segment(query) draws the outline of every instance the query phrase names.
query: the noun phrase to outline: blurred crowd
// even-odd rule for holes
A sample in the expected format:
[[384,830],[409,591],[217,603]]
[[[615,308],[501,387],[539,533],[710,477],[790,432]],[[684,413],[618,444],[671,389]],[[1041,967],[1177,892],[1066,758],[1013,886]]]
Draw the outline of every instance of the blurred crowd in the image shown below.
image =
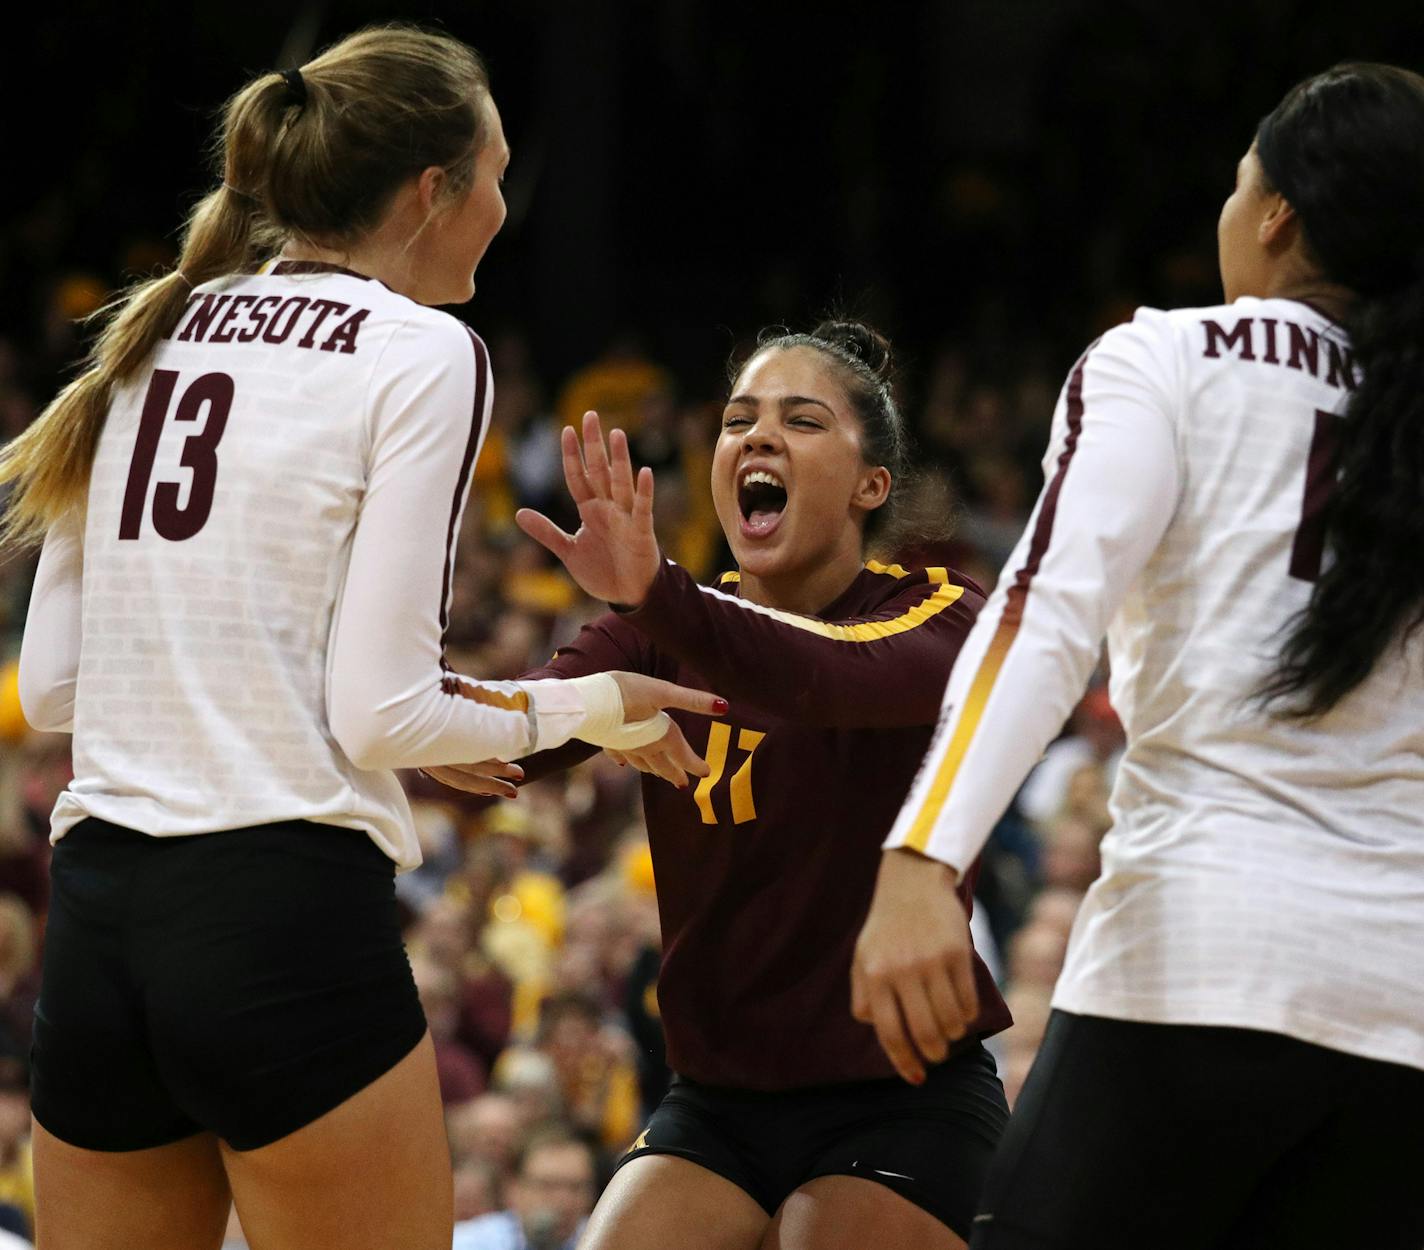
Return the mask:
[[[660,940],[653,877],[634,774],[597,757],[569,773],[527,786],[515,801],[480,800],[444,789],[416,773],[406,779],[426,862],[397,881],[413,969],[435,1042],[456,1178],[457,1250],[516,1244],[516,1225],[535,1247],[567,1244],[666,1084],[656,992]],[[630,433],[635,459],[655,467],[657,531],[670,554],[701,577],[729,566],[706,485],[723,396],[689,392],[630,335],[567,379],[543,377],[525,336],[507,331],[490,339],[496,382],[495,416],[462,528],[448,656],[459,670],[500,679],[535,665],[599,611],[512,522],[515,508],[532,505],[570,523],[558,451],[558,429],[591,408]],[[1012,1098],[1038,1045],[1078,900],[1097,872],[1098,843],[1109,824],[1106,799],[1122,735],[1100,686],[1090,693],[994,835],[981,877],[979,938],[1005,981],[1016,1026],[993,1043]],[[885,559],[949,565],[990,586],[1023,526],[1041,481],[1038,465],[1058,384],[1033,363],[984,377],[951,342],[931,357],[909,393],[921,467],[904,489],[898,519],[874,541]],[[28,1236],[34,1207],[27,1149],[26,1066],[46,908],[49,810],[69,776],[68,738],[28,732],[18,707],[15,666],[34,558],[13,557],[0,568],[0,1100],[0,1229]],[[33,344],[0,341],[0,422],[8,438],[34,417],[83,347],[79,317],[100,305],[108,290],[98,278],[70,273],[52,282],[48,316]]]

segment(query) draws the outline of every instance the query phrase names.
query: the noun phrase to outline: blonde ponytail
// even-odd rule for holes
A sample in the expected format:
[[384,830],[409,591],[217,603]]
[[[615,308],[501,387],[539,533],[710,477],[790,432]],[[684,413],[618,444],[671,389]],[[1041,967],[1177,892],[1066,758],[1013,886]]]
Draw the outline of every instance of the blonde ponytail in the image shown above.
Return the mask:
[[13,483],[13,490],[0,527],[0,547],[29,545],[41,541],[48,528],[66,514],[83,508],[93,463],[114,389],[141,368],[158,344],[178,324],[193,286],[237,270],[248,257],[253,226],[253,208],[227,188],[220,188],[201,201],[190,217],[177,270],[136,285],[93,315],[107,322],[85,361],[80,375],[62,390],[33,424],[0,450],[0,484]]
[[94,315],[105,325],[79,373],[31,426],[0,450],[0,485],[14,486],[0,528],[0,548],[39,542],[53,522],[85,505],[90,474],[114,390],[143,367],[160,341],[175,330],[193,288],[225,275],[251,272],[289,237],[349,243],[375,226],[401,181],[432,165],[444,168],[455,191],[469,185],[481,140],[482,99],[488,92],[488,76],[475,50],[443,34],[396,24],[365,29],[343,40],[302,68],[294,91],[290,75],[269,72],[251,82],[228,101],[219,138],[223,183],[198,204],[189,218],[176,271],[132,287]]

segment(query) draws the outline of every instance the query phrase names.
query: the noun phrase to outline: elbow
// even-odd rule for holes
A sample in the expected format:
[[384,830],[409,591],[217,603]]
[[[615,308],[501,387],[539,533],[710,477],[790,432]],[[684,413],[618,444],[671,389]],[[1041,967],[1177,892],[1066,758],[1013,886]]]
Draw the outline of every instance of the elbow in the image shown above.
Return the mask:
[[329,724],[332,738],[350,762],[358,769],[364,771],[390,770],[403,766],[396,756],[391,739],[380,719],[369,712],[333,704],[329,711]]
[[27,679],[22,666],[18,686],[18,696],[21,710],[25,720],[32,729],[39,732],[54,733],[72,732],[74,703],[74,681],[59,683],[39,683]]

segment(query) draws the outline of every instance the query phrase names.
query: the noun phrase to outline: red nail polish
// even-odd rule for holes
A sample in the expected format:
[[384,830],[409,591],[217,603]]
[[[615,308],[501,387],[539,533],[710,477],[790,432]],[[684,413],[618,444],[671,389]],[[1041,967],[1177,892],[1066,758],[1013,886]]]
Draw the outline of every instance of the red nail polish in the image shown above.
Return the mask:
[[714,714],[719,716],[726,715],[729,710],[729,703],[724,699],[719,697],[714,700],[713,705]]

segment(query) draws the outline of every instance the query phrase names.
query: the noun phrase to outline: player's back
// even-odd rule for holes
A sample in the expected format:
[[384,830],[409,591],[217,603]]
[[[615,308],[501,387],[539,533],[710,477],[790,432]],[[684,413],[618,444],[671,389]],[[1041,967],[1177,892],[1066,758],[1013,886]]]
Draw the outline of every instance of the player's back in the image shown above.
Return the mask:
[[[1132,824],[1139,830],[1149,823],[1155,791],[1164,803],[1161,819],[1179,822],[1185,804],[1195,821],[1296,829],[1295,837],[1318,834],[1327,845],[1393,834],[1416,842],[1418,787],[1424,784],[1424,672],[1420,647],[1390,649],[1364,684],[1324,717],[1311,721],[1284,718],[1255,696],[1277,663],[1290,622],[1306,606],[1323,558],[1323,508],[1330,490],[1332,451],[1348,433],[1342,413],[1355,379],[1348,341],[1342,329],[1302,302],[1246,298],[1226,307],[1172,312],[1163,318],[1176,381],[1175,411],[1181,486],[1178,508],[1159,546],[1113,624],[1114,697],[1133,739],[1124,782],[1133,794]],[[1162,792],[1162,777],[1172,777],[1171,794]]]
[[[183,316],[146,367],[114,397],[93,468],[84,536],[83,642],[75,717],[76,780],[56,815],[56,831],[88,813],[152,833],[186,833],[297,817],[361,824],[396,843],[405,808],[392,777],[356,769],[334,743],[326,716],[328,643],[367,483],[374,409],[395,366],[441,350],[472,355],[470,335],[459,324],[361,276],[286,264],[256,275],[221,280],[196,289]],[[445,516],[448,499],[430,501]]]
[[[1396,995],[1405,989],[1396,922],[1402,907],[1424,918],[1424,643],[1389,648],[1365,682],[1317,720],[1291,719],[1262,704],[1257,692],[1275,667],[1291,622],[1306,605],[1324,558],[1322,510],[1333,481],[1332,449],[1350,433],[1342,414],[1355,380],[1348,338],[1330,319],[1297,301],[1244,298],[1227,307],[1141,313],[1121,337],[1160,386],[1162,408],[1174,428],[1180,486],[1177,507],[1157,548],[1128,593],[1109,630],[1113,697],[1130,742],[1113,791],[1114,828],[1103,845],[1104,872],[1080,918],[1080,939],[1060,986],[1059,1005],[1146,1018],[1276,1027],[1338,1046],[1355,1028],[1353,986],[1366,974]],[[1407,1026],[1410,990],[1398,999],[1402,1017],[1364,1045],[1385,1058],[1418,1059],[1421,1041]],[[1277,977],[1286,948],[1308,952],[1319,976],[1299,1000]]]

